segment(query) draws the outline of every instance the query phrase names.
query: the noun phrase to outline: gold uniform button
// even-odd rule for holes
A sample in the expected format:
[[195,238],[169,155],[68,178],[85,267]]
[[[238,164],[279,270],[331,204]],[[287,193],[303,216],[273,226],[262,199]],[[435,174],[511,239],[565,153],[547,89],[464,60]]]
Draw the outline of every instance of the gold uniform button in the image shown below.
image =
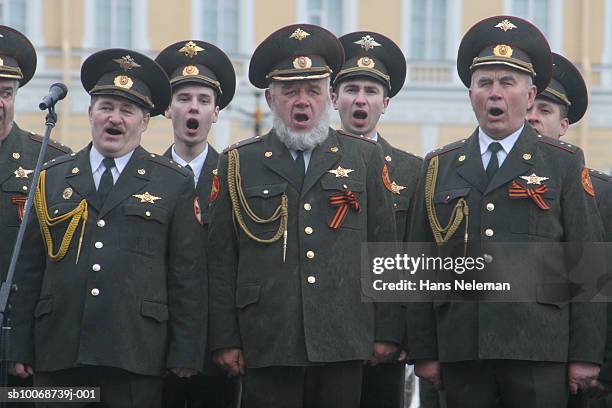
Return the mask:
[[493,260],[493,256],[489,254],[485,254],[487,253],[483,254],[483,258],[486,263],[491,263]]
[[98,296],[100,294],[100,290],[96,288],[93,288],[91,291],[91,295],[94,296]]
[[265,189],[264,191],[263,189],[263,194],[266,195],[270,194],[269,193],[269,190]]
[[145,214],[148,218],[149,217],[151,216],[151,212],[150,211],[146,211]]
[[99,227],[104,227],[106,224],[104,220],[102,219],[101,219],[97,221],[96,225]]
[[485,230],[485,235],[488,237],[492,237],[494,234],[494,230],[489,228]]
[[17,160],[21,157],[20,154],[21,153],[14,152],[12,155],[12,157],[16,160]]
[[26,186],[22,186],[22,190],[27,191],[28,189],[28,187]]
[[395,203],[393,204],[394,208],[397,208],[398,207],[397,203]]
[[316,278],[313,276],[308,276],[307,278],[307,282],[310,284],[314,284],[316,282]]
[[487,203],[486,208],[489,211],[494,211],[495,207],[496,206],[492,203]]
[[99,241],[94,244],[95,248],[99,249],[103,248],[103,243]]
[[310,211],[311,209],[312,208],[310,203],[305,203],[303,206],[303,207],[306,211]]
[[309,226],[304,229],[306,230],[304,230],[307,235],[311,235],[313,232],[313,228]]
[[313,251],[310,250],[306,252],[306,257],[310,259],[312,259],[316,256],[315,255],[314,251]]
[[100,271],[101,270],[101,266],[99,264],[96,264],[92,265],[92,270],[96,272]]

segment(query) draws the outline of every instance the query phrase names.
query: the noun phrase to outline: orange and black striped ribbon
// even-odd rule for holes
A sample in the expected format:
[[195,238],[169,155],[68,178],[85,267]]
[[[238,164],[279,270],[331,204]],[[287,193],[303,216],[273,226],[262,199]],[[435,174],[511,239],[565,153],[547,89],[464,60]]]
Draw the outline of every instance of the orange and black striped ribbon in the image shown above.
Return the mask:
[[330,204],[335,207],[338,207],[336,211],[329,224],[330,229],[338,229],[342,224],[350,208],[358,212],[360,211],[360,206],[357,200],[356,194],[350,190],[345,192],[337,193],[332,194],[329,198]]
[[510,198],[525,198],[529,197],[535,202],[538,207],[544,210],[550,209],[549,205],[544,199],[542,195],[548,191],[548,187],[545,185],[539,185],[536,189],[525,188],[520,185],[515,179],[509,188],[509,194]]
[[11,201],[12,203],[17,205],[18,207],[18,212],[19,220],[22,221],[23,219],[25,205],[27,198],[27,196],[23,195],[12,196]]

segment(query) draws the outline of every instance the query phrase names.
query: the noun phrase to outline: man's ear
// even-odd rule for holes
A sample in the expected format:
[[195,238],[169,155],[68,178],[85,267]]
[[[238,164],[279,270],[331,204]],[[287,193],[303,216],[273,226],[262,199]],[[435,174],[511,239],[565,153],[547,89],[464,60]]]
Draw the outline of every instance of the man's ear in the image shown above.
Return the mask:
[[170,111],[170,107],[169,107],[167,108],[166,108],[164,112],[164,116],[168,119],[172,119],[171,113]]
[[338,110],[337,102],[338,98],[338,94],[332,89],[334,88],[330,88],[330,96],[332,103],[333,108],[336,110]]
[[566,117],[562,119],[560,125],[560,132],[559,137],[561,137],[565,135],[569,127],[569,119]]
[[390,98],[387,96],[383,98],[383,109],[381,113],[383,114],[385,113],[390,101]]
[[271,93],[270,88],[267,88],[265,91],[265,97],[267,104],[270,109],[272,109],[272,97]]

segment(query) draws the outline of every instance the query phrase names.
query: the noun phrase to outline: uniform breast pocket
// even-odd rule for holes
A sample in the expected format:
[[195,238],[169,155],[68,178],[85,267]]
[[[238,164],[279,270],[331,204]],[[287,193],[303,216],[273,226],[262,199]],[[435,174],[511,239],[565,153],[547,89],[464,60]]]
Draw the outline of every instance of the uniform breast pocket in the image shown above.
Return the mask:
[[448,224],[451,219],[455,207],[460,199],[467,199],[472,187],[459,187],[461,188],[442,189],[434,194],[433,200],[436,211],[436,215],[443,228]]
[[409,197],[399,196],[393,196],[394,204],[393,204],[397,230],[398,239],[402,240],[405,234],[405,231],[407,227],[406,223],[408,222],[408,212],[410,207],[411,201]]
[[22,179],[12,178],[2,184],[3,198],[0,202],[0,214],[2,217],[1,225],[17,227],[20,225],[19,208],[23,208],[28,193],[29,185],[29,179]]
[[[510,232],[517,234],[528,234],[549,237],[553,237],[558,233],[557,222],[555,217],[550,218],[549,215],[559,212],[553,210],[558,203],[557,190],[554,186],[546,186],[545,191],[538,193],[532,197],[511,198],[512,204],[512,219],[510,223]],[[530,187],[534,189],[539,186]],[[540,207],[548,207],[548,209]]]
[[274,184],[264,184],[251,186],[247,186],[244,190],[247,200],[249,206],[254,215],[264,219],[270,218],[281,204],[281,196],[286,191],[287,183],[278,183]]
[[169,213],[167,209],[153,205],[139,204],[125,204],[122,208],[121,233],[119,239],[120,248],[124,249],[148,256],[164,253],[166,240],[165,238],[168,226]]
[[363,182],[356,180],[344,179],[331,176],[325,177],[321,180],[321,187],[327,194],[327,199],[328,203],[326,206],[326,219],[329,223],[338,213],[341,205],[334,205],[329,202],[329,197],[347,195],[347,205],[349,206],[345,216],[339,228],[360,229],[365,228],[365,217],[361,213],[365,210],[361,207],[365,206],[364,187]]

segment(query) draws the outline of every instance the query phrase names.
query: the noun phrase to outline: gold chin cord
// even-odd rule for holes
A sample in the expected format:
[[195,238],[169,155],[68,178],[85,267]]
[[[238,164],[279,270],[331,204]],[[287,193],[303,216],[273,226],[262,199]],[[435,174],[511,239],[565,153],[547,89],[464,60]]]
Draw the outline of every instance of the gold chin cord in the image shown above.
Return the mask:
[[442,246],[454,235],[465,216],[464,247],[464,253],[467,251],[469,211],[468,204],[464,198],[460,198],[454,206],[449,222],[446,227],[442,227],[437,217],[433,201],[438,171],[438,156],[434,156],[431,160],[428,166],[426,177],[425,192],[425,197],[427,213],[431,228],[437,245]]
[[[256,215],[250,207],[243,191],[241,181],[239,152],[235,149],[228,152],[228,189],[230,196],[234,217],[240,227],[249,238],[259,243],[268,244],[274,243],[282,237],[284,238],[283,245],[283,262],[285,262],[287,245],[288,205],[288,199],[284,191],[281,197],[281,202],[270,218],[263,219]],[[266,224],[274,222],[280,219],[279,227],[274,236],[268,239],[257,238],[248,228],[244,220],[242,209],[253,222],[260,224]]]
[[[53,261],[57,262],[64,258],[68,250],[73,237],[80,221],[82,221],[82,226],[77,249],[76,262],[78,264],[83,238],[88,216],[88,207],[85,199],[81,200],[76,208],[69,212],[55,217],[50,217],[48,211],[46,200],[46,186],[45,182],[46,176],[46,170],[42,170],[40,175],[34,198],[34,204],[42,234],[46,244],[48,257]],[[53,251],[54,246],[50,231],[50,227],[59,224],[67,220],[70,220],[69,224],[60,244],[58,251],[54,254]]]

